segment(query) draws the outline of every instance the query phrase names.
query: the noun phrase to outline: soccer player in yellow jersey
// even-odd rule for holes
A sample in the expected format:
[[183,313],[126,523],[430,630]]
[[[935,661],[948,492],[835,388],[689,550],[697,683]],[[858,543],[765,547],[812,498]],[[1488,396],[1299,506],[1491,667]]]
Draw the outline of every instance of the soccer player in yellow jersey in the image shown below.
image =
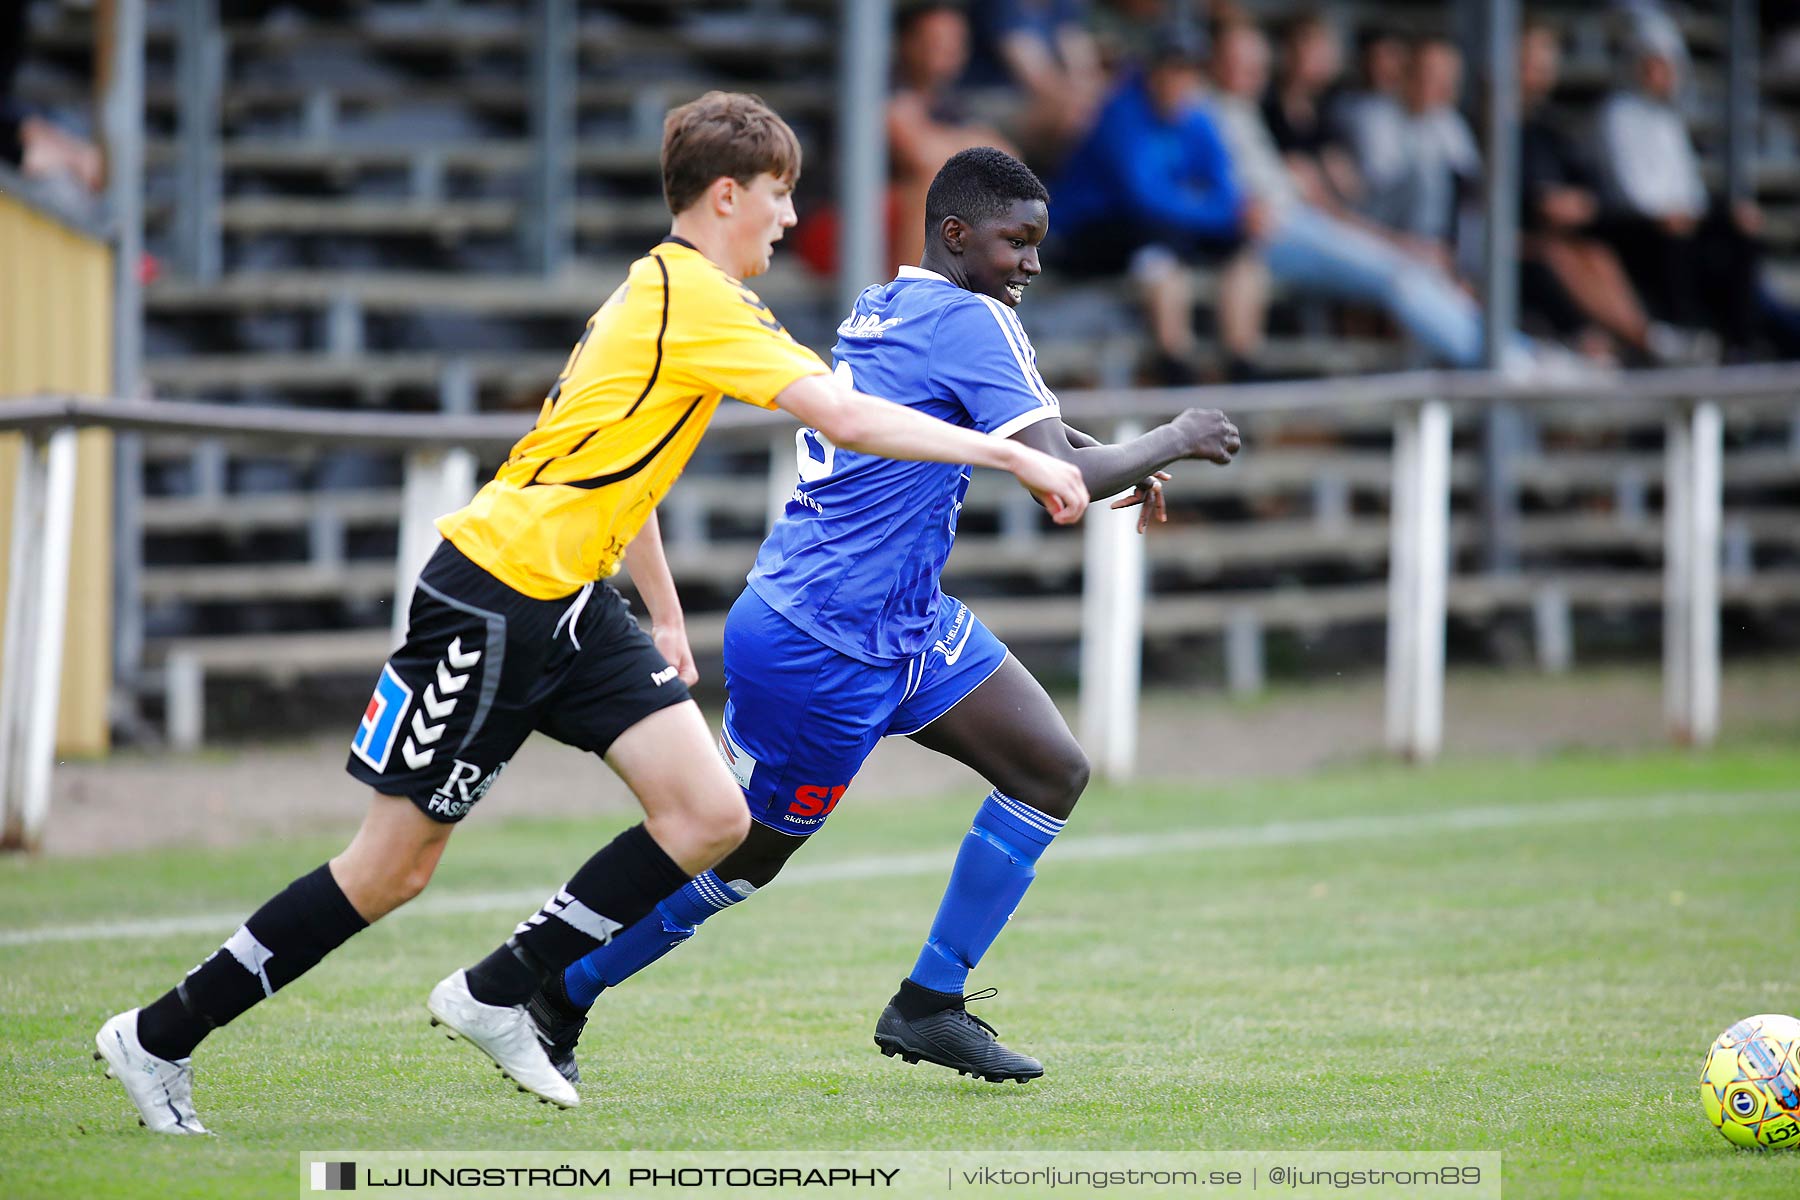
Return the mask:
[[[661,161],[673,228],[591,318],[531,429],[468,506],[439,520],[443,539],[412,595],[407,641],[386,663],[352,741],[348,771],[375,792],[361,828],[344,852],[279,892],[168,994],[108,1020],[96,1036],[96,1055],[123,1084],[148,1128],[163,1133],[205,1133],[191,1102],[191,1051],[205,1036],[305,972],[349,937],[418,894],[428,881],[451,833],[533,729],[602,756],[639,797],[646,819],[597,852],[490,956],[440,982],[427,1000],[433,1023],[477,1045],[523,1090],[566,1108],[580,1102],[574,1088],[551,1066],[523,1006],[544,982],[646,915],[658,901],[741,843],[749,822],[742,796],[685,685],[695,678],[678,598],[661,549],[654,508],[675,481],[725,396],[787,411],[840,446],[865,454],[992,467],[1013,472],[1062,523],[1078,520],[1089,498],[1079,469],[1009,439],[990,437],[851,390],[794,340],[742,280],[766,270],[773,245],[795,221],[791,193],[800,169],[800,146],[786,123],[754,97],[713,92],[668,114]],[[605,580],[628,562],[653,624],[647,636]]]

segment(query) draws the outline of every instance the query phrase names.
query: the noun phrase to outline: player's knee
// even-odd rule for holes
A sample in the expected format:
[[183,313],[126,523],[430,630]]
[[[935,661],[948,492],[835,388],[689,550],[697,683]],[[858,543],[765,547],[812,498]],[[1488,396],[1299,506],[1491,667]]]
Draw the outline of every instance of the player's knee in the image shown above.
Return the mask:
[[387,861],[370,870],[365,863],[348,861],[341,857],[333,861],[333,872],[345,896],[364,919],[373,922],[405,904],[421,893],[431,878],[435,860],[425,862]]
[[1079,746],[1071,742],[1039,761],[1027,786],[1020,789],[1020,794],[1007,793],[1018,800],[1058,820],[1068,819],[1089,781],[1091,772],[1089,760]]
[[806,838],[792,836],[751,821],[743,841],[715,866],[714,871],[722,881],[742,880],[759,890],[767,886],[774,880],[790,857],[806,842]]
[[685,868],[691,868],[697,872],[717,863],[742,843],[749,829],[750,819],[740,793],[734,786],[715,795],[710,792],[693,797],[677,817],[652,832],[669,853]]
[[1061,820],[1068,819],[1090,780],[1091,768],[1088,758],[1080,748],[1072,745],[1059,763],[1052,807],[1045,810],[1047,814]]
[[401,870],[393,880],[391,884],[395,907],[410,901],[423,892],[432,877],[435,863],[414,863]]
[[443,843],[438,839],[421,842],[408,839],[372,837],[359,833],[358,838],[343,852],[331,860],[332,874],[343,894],[366,920],[374,921],[411,900],[424,890],[441,855]]
[[722,808],[719,814],[716,834],[719,857],[723,858],[742,843],[750,828],[751,820],[740,795],[734,792],[730,803]]
[[1091,778],[1091,764],[1087,756],[1079,747],[1075,747],[1066,768],[1065,787],[1067,798],[1066,810],[1060,816],[1065,820],[1085,790]]

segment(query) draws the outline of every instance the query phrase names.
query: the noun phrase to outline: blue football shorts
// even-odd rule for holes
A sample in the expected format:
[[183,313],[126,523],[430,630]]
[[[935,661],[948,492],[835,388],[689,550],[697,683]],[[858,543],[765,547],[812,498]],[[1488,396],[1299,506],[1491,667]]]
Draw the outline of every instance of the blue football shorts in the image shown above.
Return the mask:
[[915,657],[889,666],[870,665],[830,648],[780,615],[752,590],[746,589],[731,609],[725,627],[723,658],[728,697],[721,736],[721,753],[744,792],[753,820],[787,835],[806,836],[820,829],[881,737],[912,735],[945,713],[999,669],[1008,654],[1006,646],[960,601],[944,596],[931,642]]

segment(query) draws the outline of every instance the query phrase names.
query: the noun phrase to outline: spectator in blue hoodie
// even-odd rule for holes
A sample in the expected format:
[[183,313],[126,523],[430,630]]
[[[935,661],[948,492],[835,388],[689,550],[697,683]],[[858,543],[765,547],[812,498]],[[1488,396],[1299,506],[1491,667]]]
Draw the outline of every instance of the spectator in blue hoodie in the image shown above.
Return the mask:
[[1266,304],[1266,275],[1257,254],[1245,252],[1247,225],[1255,221],[1234,178],[1227,148],[1204,106],[1204,44],[1193,32],[1178,29],[1164,37],[1144,71],[1128,75],[1106,101],[1092,130],[1070,156],[1053,191],[1059,265],[1075,276],[1128,273],[1140,288],[1157,350],[1157,376],[1165,383],[1191,382],[1196,376],[1197,341],[1193,325],[1193,267],[1219,268],[1218,326],[1230,377],[1242,377],[1261,336],[1261,316]]

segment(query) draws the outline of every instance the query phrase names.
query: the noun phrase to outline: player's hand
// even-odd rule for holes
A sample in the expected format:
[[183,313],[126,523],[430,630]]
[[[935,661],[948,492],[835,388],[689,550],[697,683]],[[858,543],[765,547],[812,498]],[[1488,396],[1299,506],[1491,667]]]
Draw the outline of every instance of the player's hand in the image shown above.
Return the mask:
[[693,686],[699,678],[683,621],[671,624],[653,624],[651,632],[653,643],[670,665],[676,668],[680,680],[686,685]]
[[1017,443],[1012,443],[1018,451],[1012,470],[1013,474],[1045,507],[1057,524],[1073,524],[1081,518],[1090,499],[1082,473],[1077,466]]
[[1240,431],[1221,411],[1212,409],[1188,409],[1178,416],[1173,423],[1183,431],[1188,448],[1187,457],[1203,459],[1222,465],[1228,464],[1241,447]]
[[1137,484],[1132,492],[1115,500],[1109,507],[1116,510],[1136,506],[1142,506],[1137,525],[1137,532],[1145,535],[1152,519],[1163,524],[1167,519],[1163,483],[1172,478],[1166,471],[1159,471]]

